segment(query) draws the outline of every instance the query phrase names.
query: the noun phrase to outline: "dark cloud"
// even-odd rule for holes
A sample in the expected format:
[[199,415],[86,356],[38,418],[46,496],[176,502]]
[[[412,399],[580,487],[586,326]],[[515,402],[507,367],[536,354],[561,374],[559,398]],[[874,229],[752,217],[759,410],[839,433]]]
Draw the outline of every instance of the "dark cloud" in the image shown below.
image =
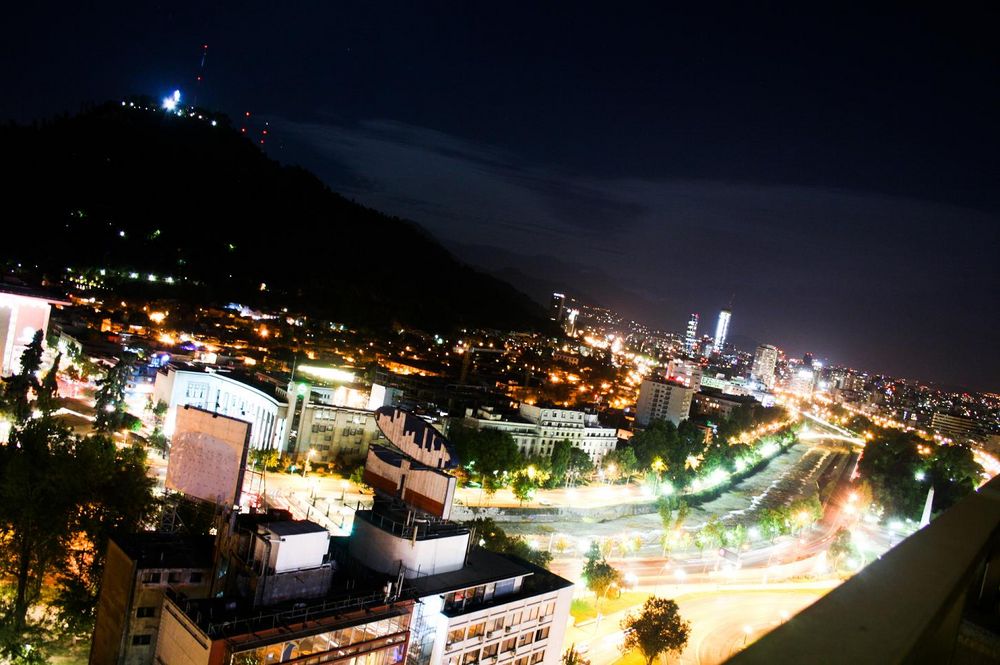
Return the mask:
[[[689,311],[699,311],[709,321],[717,310],[735,298],[734,330],[753,339],[776,342],[798,352],[810,349],[842,362],[905,374],[917,363],[928,375],[946,380],[951,363],[940,352],[943,339],[960,348],[978,343],[997,315],[984,299],[998,294],[997,267],[991,256],[1000,238],[995,214],[912,199],[824,187],[778,186],[731,182],[626,178],[605,180],[568,174],[543,165],[531,165],[511,152],[400,123],[368,122],[352,127],[278,121],[285,133],[320,150],[317,171],[336,163],[342,172],[365,173],[366,186],[353,188],[350,181],[332,183],[371,205],[414,219],[453,246],[478,245],[477,259],[497,271],[517,271],[529,285],[545,284],[597,294],[636,317],[670,329],[679,329]],[[986,379],[997,369],[994,358],[981,358],[982,370],[968,373]],[[501,261],[483,254],[482,242],[496,248]],[[540,273],[547,270],[562,276],[562,281]]]

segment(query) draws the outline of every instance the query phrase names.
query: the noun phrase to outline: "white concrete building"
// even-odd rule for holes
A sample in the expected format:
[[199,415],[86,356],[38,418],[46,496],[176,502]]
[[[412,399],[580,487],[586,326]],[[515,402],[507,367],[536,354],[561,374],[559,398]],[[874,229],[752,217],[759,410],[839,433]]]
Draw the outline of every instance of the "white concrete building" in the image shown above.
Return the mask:
[[601,426],[596,415],[581,411],[521,404],[517,415],[504,415],[487,408],[479,409],[474,416],[469,410],[466,421],[481,429],[495,429],[510,432],[522,455],[551,456],[555,442],[567,440],[575,447],[584,451],[598,465],[605,455],[617,447],[617,429]]
[[368,392],[357,386],[324,387],[307,385],[303,391],[290,393],[287,389],[245,373],[217,370],[203,365],[172,363],[158,371],[153,390],[154,404],[162,400],[168,407],[164,422],[164,434],[169,437],[173,434],[177,407],[191,405],[217,413],[249,421],[251,425],[251,448],[274,448],[302,459],[312,450],[311,463],[329,463],[339,455],[354,459],[363,458],[370,443],[381,439],[372,411],[355,405],[381,404],[387,392],[378,385]]
[[186,364],[170,364],[158,371],[153,390],[154,405],[161,401],[167,404],[167,410],[164,420],[164,433],[168,438],[173,434],[178,407],[188,405],[251,422],[251,448],[280,448],[285,432],[284,425],[285,404],[274,394],[274,387],[260,381],[252,382],[249,376],[218,371],[202,365]]
[[647,379],[642,382],[636,409],[636,424],[641,427],[645,427],[655,420],[669,420],[676,425],[688,418],[694,390],[682,384],[651,379]]
[[409,662],[449,665],[467,665],[471,663],[507,663],[511,665],[559,664],[569,618],[573,587],[571,583],[537,567],[477,548],[470,555],[468,565],[459,571],[421,578],[413,581],[421,597],[414,611]]
[[700,389],[703,375],[703,370],[701,366],[697,361],[680,358],[674,358],[668,363],[667,374],[667,379],[675,383],[680,383],[696,392]]

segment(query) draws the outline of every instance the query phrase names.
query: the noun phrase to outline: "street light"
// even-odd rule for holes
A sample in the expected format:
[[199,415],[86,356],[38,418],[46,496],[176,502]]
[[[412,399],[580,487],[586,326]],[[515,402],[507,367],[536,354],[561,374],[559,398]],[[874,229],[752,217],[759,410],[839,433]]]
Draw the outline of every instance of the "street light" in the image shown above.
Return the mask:
[[339,501],[343,504],[345,499],[346,491],[347,487],[349,486],[349,482],[344,478],[341,482],[342,493]]
[[305,478],[309,467],[310,461],[315,453],[315,449],[309,449],[307,453],[306,459],[303,468],[303,472],[302,477]]

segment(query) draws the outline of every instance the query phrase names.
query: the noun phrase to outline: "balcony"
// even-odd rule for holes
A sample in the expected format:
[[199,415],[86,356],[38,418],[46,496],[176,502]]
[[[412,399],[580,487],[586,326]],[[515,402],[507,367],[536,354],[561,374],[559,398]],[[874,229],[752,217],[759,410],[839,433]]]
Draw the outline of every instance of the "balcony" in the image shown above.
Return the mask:
[[728,661],[734,665],[783,662],[875,664],[904,663],[1000,663],[1000,477],[996,478],[956,505],[791,620]]

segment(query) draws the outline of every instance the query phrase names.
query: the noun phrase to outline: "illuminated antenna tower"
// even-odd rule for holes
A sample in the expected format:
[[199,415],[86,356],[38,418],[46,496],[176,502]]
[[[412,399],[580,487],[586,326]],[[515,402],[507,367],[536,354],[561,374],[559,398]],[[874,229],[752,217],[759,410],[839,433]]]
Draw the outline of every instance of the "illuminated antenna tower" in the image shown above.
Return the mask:
[[200,90],[204,75],[205,66],[207,58],[208,44],[206,43],[202,45],[202,54],[198,71],[196,78],[195,92],[192,101],[193,105],[197,106],[198,98],[198,93]]

